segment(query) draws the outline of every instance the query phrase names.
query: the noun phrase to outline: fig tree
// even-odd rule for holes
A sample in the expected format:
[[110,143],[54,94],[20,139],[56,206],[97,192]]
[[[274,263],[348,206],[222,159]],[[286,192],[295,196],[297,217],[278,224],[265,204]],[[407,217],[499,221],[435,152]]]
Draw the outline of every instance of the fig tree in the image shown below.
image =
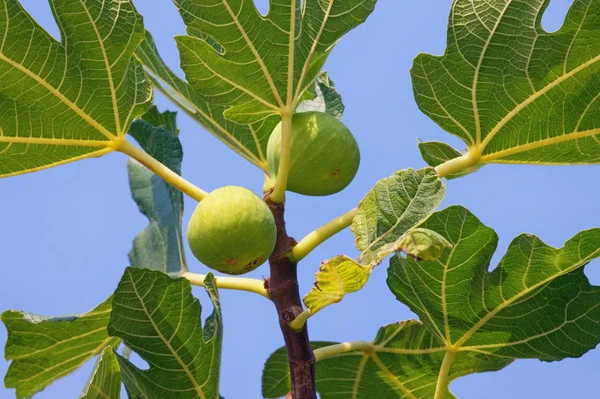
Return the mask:
[[228,186],[216,190],[207,195],[199,204],[194,212],[187,229],[187,236],[190,247],[195,257],[208,267],[223,273],[235,275],[243,274],[255,269],[266,261],[274,249],[276,238],[276,228],[273,215],[265,203],[255,194],[246,188],[234,186]]
[[[360,161],[360,154],[358,144],[349,129],[339,120],[328,114],[317,112],[296,113],[292,120],[291,143],[291,159],[287,190],[301,194],[313,196],[324,196],[334,194],[342,190],[349,185],[357,173]],[[269,140],[267,149],[268,163],[272,176],[276,178],[279,166],[281,152],[282,124],[280,123],[273,132]]]

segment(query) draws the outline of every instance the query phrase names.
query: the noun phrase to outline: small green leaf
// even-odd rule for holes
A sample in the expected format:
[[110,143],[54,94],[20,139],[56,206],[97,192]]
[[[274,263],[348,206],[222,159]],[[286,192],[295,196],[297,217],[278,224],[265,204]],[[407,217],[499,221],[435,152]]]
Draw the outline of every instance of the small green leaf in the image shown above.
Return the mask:
[[347,256],[342,255],[322,263],[319,270],[316,274],[316,281],[312,290],[303,299],[305,305],[313,314],[334,303],[340,302],[346,294],[359,291],[367,283],[373,267],[367,266],[363,266]]
[[49,0],[62,38],[61,44],[44,30],[23,8],[17,0],[6,0],[0,3],[0,119],[0,177],[32,172],[84,158],[96,157],[113,151],[124,137],[132,120],[149,109],[152,97],[152,88],[145,76],[143,69],[132,56],[143,39],[144,31],[141,18],[130,0]]
[[239,123],[253,123],[281,113],[285,109],[294,109],[314,82],[334,45],[344,34],[364,21],[374,9],[375,0],[305,0],[270,1],[269,13],[265,17],[259,13],[252,0],[174,0],[187,26],[187,36],[175,37],[181,56],[181,65],[191,85],[212,102],[230,106],[225,113],[226,117]]
[[192,296],[190,282],[184,278],[173,279],[163,273],[145,269],[127,268],[123,277],[114,295],[113,306],[109,327],[110,334],[123,339],[126,345],[143,358],[151,367],[143,371],[122,357],[118,358],[123,379],[129,391],[142,394],[144,398],[218,398],[222,339],[222,326],[221,311],[214,277],[210,274],[206,277],[205,286],[215,310],[202,327],[200,318],[201,310],[199,301]]
[[397,242],[388,244],[381,248],[378,257],[383,258],[395,252],[402,252],[418,260],[424,260],[431,261],[439,259],[446,248],[451,248],[452,246],[443,236],[438,233],[428,229],[418,228],[414,228],[405,233]]
[[[336,344],[345,348],[333,350],[335,343],[325,342],[312,342],[317,360],[316,377],[317,389],[322,399],[395,399],[399,398],[420,399],[430,399],[434,397],[438,372],[443,362],[446,348],[440,345],[428,330],[419,321],[407,321],[382,327],[372,343],[360,341],[354,343]],[[264,398],[277,398],[285,396],[290,389],[289,369],[286,360],[286,351],[284,346],[272,354],[265,364],[262,380],[262,390]],[[454,379],[478,371],[494,371],[505,367],[512,360],[480,354],[467,352],[457,354],[454,359],[454,366],[449,378]],[[444,395],[445,399],[455,398],[448,392]],[[353,349],[354,345],[363,349]]]
[[[177,273],[187,268],[186,264],[182,237],[183,195],[180,191],[174,188],[137,161],[130,158],[128,165],[129,179],[132,195],[141,212],[148,217],[150,224],[135,238],[133,246],[129,256],[131,266],[162,271],[166,273]],[[154,106],[142,119],[134,121],[131,126],[129,134],[134,137],[145,151],[177,174],[181,174],[181,167],[183,152],[181,144],[177,136],[178,132],[175,119],[175,113],[167,112],[161,114]]]
[[208,101],[185,81],[177,76],[166,64],[160,56],[150,32],[146,32],[146,38],[137,51],[136,55],[148,73],[151,80],[156,88],[209,132],[250,162],[262,169],[268,171],[266,155],[266,148],[269,136],[274,128],[279,122],[279,118],[275,117],[250,125],[239,125],[227,120],[223,115],[227,107],[223,105],[214,104]]
[[314,85],[313,99],[303,101],[298,107],[296,111],[299,112],[305,112],[316,111],[330,114],[340,120],[341,120],[345,109],[341,94],[336,89],[333,81],[327,72],[323,72],[316,78]]
[[542,164],[591,164],[600,162],[600,120],[597,116],[600,105],[600,30],[598,26],[600,2],[593,0],[574,1],[560,30],[549,34],[542,27],[542,16],[550,0],[531,1],[527,0],[455,0],[451,9],[448,32],[448,46],[444,56],[418,55],[412,69],[412,79],[417,102],[421,110],[448,132],[462,139],[470,147],[467,157],[471,165],[495,163]]
[[116,355],[111,347],[107,347],[100,355],[90,378],[80,398],[81,399],[120,399],[121,381],[120,370]]
[[362,253],[359,259],[363,264],[377,264],[383,260],[380,253],[385,246],[394,243],[399,239],[409,230],[417,226],[429,217],[438,207],[445,194],[445,187],[432,168],[427,168],[417,171],[410,169],[400,171],[389,177],[378,182],[359,204],[357,214],[351,226],[356,238],[356,246]]
[[[430,142],[419,142],[418,147],[424,160],[430,166],[435,167],[456,158],[463,156],[464,154],[447,144],[440,142],[432,141]],[[474,167],[458,171],[457,172],[444,177],[449,180],[465,176],[478,170],[483,165],[474,166]]]
[[110,337],[107,330],[111,309],[111,298],[88,313],[76,316],[63,318],[50,318],[17,311],[6,311],[1,315],[8,332],[8,338],[5,349],[5,358],[12,361],[5,377],[6,388],[15,388],[17,397],[30,397],[42,390],[56,380],[71,373],[108,346],[117,347],[120,342],[118,338]]

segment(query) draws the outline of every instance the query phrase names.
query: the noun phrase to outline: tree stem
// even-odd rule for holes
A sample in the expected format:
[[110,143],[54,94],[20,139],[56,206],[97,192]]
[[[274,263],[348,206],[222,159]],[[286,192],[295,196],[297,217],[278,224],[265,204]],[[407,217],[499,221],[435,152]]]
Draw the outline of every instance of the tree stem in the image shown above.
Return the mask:
[[288,258],[286,255],[295,244],[295,240],[289,237],[286,231],[284,215],[284,205],[272,203],[267,193],[266,202],[275,218],[277,229],[277,240],[275,249],[269,260],[271,277],[267,280],[269,296],[275,305],[278,315],[280,326],[287,349],[292,391],[288,396],[294,399],[316,399],[315,357],[310,343],[306,323],[300,330],[295,332],[288,324],[303,312],[300,296],[297,275],[297,262]]

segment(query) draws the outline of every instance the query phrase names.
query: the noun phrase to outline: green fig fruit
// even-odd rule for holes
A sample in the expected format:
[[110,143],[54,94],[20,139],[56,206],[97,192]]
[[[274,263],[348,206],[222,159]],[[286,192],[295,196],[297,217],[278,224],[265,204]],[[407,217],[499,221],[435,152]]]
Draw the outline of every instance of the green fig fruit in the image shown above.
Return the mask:
[[[349,185],[354,178],[358,170],[360,162],[360,154],[358,144],[349,129],[339,120],[328,114],[317,112],[296,113],[292,120],[291,143],[291,159],[288,179],[287,190],[308,196],[325,196],[339,192]],[[268,142],[267,157],[270,171],[275,180],[278,171],[281,152],[282,124],[280,123],[273,132]]]
[[265,202],[251,191],[243,187],[227,186],[216,190],[207,195],[199,204],[194,212],[187,229],[187,236],[190,247],[195,257],[208,267],[223,273],[234,275],[244,274],[253,270],[265,262],[274,250],[277,232],[274,217]]

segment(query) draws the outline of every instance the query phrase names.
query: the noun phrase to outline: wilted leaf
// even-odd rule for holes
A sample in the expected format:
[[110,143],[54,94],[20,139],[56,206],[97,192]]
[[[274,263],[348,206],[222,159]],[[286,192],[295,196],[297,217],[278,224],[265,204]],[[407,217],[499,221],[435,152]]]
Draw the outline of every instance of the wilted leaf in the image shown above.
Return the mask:
[[305,305],[313,314],[334,303],[340,302],[346,294],[352,293],[360,290],[367,283],[373,267],[361,265],[351,258],[342,255],[322,263],[319,270],[316,274],[316,280],[315,285],[309,293],[304,297],[303,301]]
[[99,156],[113,151],[123,139],[133,119],[146,111],[150,106],[152,91],[141,66],[132,56],[143,39],[144,31],[141,18],[130,0],[49,0],[62,37],[61,44],[49,34],[25,11],[17,0],[6,0],[0,3],[0,130],[0,177],[4,177],[39,170],[80,159]]

